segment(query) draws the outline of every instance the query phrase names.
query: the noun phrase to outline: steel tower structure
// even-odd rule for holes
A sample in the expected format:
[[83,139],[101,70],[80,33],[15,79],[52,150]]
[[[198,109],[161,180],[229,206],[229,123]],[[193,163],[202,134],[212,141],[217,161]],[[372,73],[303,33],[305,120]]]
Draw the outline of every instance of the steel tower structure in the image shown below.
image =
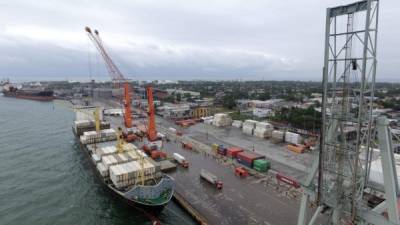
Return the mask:
[[[306,224],[306,215],[307,203],[313,196],[319,206],[308,224],[313,224],[320,211],[328,211],[328,224],[364,224],[368,223],[377,224],[399,224],[399,217],[397,207],[397,198],[398,190],[397,177],[394,167],[394,158],[390,134],[386,117],[374,118],[372,114],[377,61],[377,42],[379,7],[379,0],[365,0],[346,5],[327,9],[323,77],[322,132],[318,157],[309,176],[304,183],[305,191],[302,201],[298,224]],[[378,210],[387,209],[389,216],[389,220],[369,208],[363,204],[363,194],[368,181],[372,151],[373,147],[379,147],[383,168],[386,201]],[[314,186],[314,178],[318,173],[318,187]],[[376,129],[379,136],[374,135]],[[373,145],[379,142],[379,146]]]

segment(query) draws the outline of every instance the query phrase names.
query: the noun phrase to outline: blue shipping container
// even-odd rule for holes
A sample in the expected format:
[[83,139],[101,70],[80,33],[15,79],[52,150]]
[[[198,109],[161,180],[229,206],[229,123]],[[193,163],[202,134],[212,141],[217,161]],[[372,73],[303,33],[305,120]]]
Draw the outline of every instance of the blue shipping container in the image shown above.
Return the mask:
[[217,153],[222,155],[226,155],[227,149],[225,148],[221,148],[223,149],[219,148],[217,151]]
[[247,167],[252,168],[252,163],[250,163],[240,159],[237,159],[237,162]]

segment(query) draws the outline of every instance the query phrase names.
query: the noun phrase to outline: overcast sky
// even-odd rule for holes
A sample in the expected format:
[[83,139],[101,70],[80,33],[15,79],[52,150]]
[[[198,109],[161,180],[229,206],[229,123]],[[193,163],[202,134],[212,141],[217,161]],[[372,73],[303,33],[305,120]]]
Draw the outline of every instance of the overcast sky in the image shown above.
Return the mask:
[[[88,80],[90,76],[96,79],[109,79],[102,60],[89,40],[84,30],[85,25],[98,29],[113,59],[128,78],[144,80],[155,79],[185,80],[200,79],[254,79],[277,80],[321,80],[321,69],[323,61],[324,32],[326,7],[354,2],[350,0],[213,0],[124,0],[115,1],[105,0],[66,0],[62,1],[0,0],[0,78],[8,77],[13,80],[62,80],[69,79]],[[400,81],[400,0],[382,0],[380,7],[378,53],[378,72],[377,79],[381,81]]]

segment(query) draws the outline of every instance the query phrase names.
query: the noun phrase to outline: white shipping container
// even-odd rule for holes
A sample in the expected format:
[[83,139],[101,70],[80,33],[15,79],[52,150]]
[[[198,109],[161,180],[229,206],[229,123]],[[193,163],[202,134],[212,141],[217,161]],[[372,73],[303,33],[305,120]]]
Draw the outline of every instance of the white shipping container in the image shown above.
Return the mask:
[[271,124],[267,122],[259,122],[256,124],[256,128],[257,128],[272,129],[273,129],[273,128],[272,124]]
[[258,122],[259,121],[251,120],[245,120],[245,123],[244,121],[243,126],[253,126],[251,127],[255,128],[255,126]]
[[102,148],[98,149],[96,153],[100,156],[103,156],[113,154],[117,152],[117,150],[116,146],[106,146],[104,147],[100,147]]
[[243,126],[242,130],[243,132],[244,133],[249,135],[253,135],[254,128],[252,127],[254,126]]
[[103,163],[99,162],[101,163],[97,163],[97,169],[101,175],[102,177],[106,177],[109,176],[109,172],[107,168],[105,167]]
[[102,162],[107,169],[109,169],[110,166],[118,164],[118,162],[116,158],[115,159],[114,155],[105,155],[107,156],[102,156]]
[[285,135],[285,142],[291,143],[294,144],[300,144],[302,143],[302,139],[301,135],[296,133],[290,132],[286,132]]
[[212,124],[215,126],[219,127],[230,126],[232,122],[232,120],[229,115],[222,113],[217,113],[219,114],[215,114],[214,117]]
[[255,137],[256,136],[262,138],[267,138],[271,137],[272,133],[272,129],[269,129],[256,127],[253,132]]
[[238,120],[234,120],[232,123],[233,128],[234,127],[241,128],[242,126],[242,121]]
[[[110,178],[116,187],[120,188],[128,186],[141,181],[140,173],[141,167],[140,163],[136,161],[132,161],[134,162],[130,162],[111,166],[109,170],[110,172]],[[145,161],[144,164],[143,168],[144,180],[153,179],[156,175],[156,173],[155,166],[147,161]]]
[[101,161],[101,157],[100,156],[96,154],[92,154],[92,156],[91,156],[94,163],[97,163]]
[[184,157],[181,155],[177,153],[173,153],[173,157],[177,162],[181,164],[185,162],[186,161]]

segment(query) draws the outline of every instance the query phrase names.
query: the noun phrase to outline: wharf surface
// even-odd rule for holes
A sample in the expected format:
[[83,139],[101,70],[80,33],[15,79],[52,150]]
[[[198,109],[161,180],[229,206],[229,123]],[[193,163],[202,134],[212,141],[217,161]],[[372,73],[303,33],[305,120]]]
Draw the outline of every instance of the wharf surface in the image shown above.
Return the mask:
[[[170,155],[176,152],[184,156],[189,162],[189,168],[183,168],[178,165],[176,170],[168,172],[176,181],[175,193],[176,191],[175,200],[183,202],[182,206],[201,224],[219,224],[223,225],[236,224],[258,224],[271,225],[273,224],[286,225],[296,224],[300,202],[300,191],[291,188],[285,185],[276,184],[276,179],[266,174],[259,176],[250,176],[246,178],[241,178],[234,175],[234,162],[219,157],[210,152],[210,143],[222,140],[227,141],[217,135],[219,131],[212,131],[208,130],[206,141],[198,137],[204,136],[202,124],[198,124],[184,131],[183,137],[167,135],[171,141],[164,143],[163,150]],[[224,186],[222,190],[218,190],[213,186],[200,178],[199,174],[201,169],[205,169],[214,174],[223,182]],[[295,177],[303,177],[306,173],[306,166],[299,168],[282,164],[271,162],[278,165],[281,169],[291,172]],[[157,118],[158,131],[166,133],[168,127],[174,127],[171,122],[163,119]],[[181,143],[182,140],[188,140],[193,141],[196,147],[195,151],[183,149]],[[109,117],[111,124],[116,126],[120,124],[121,117]],[[296,164],[300,164],[301,160],[308,160],[300,158]],[[252,140],[251,137],[247,137],[247,141]],[[243,144],[241,140],[237,140],[239,144]],[[140,147],[142,143],[134,143]],[[311,209],[310,213],[315,210]]]

